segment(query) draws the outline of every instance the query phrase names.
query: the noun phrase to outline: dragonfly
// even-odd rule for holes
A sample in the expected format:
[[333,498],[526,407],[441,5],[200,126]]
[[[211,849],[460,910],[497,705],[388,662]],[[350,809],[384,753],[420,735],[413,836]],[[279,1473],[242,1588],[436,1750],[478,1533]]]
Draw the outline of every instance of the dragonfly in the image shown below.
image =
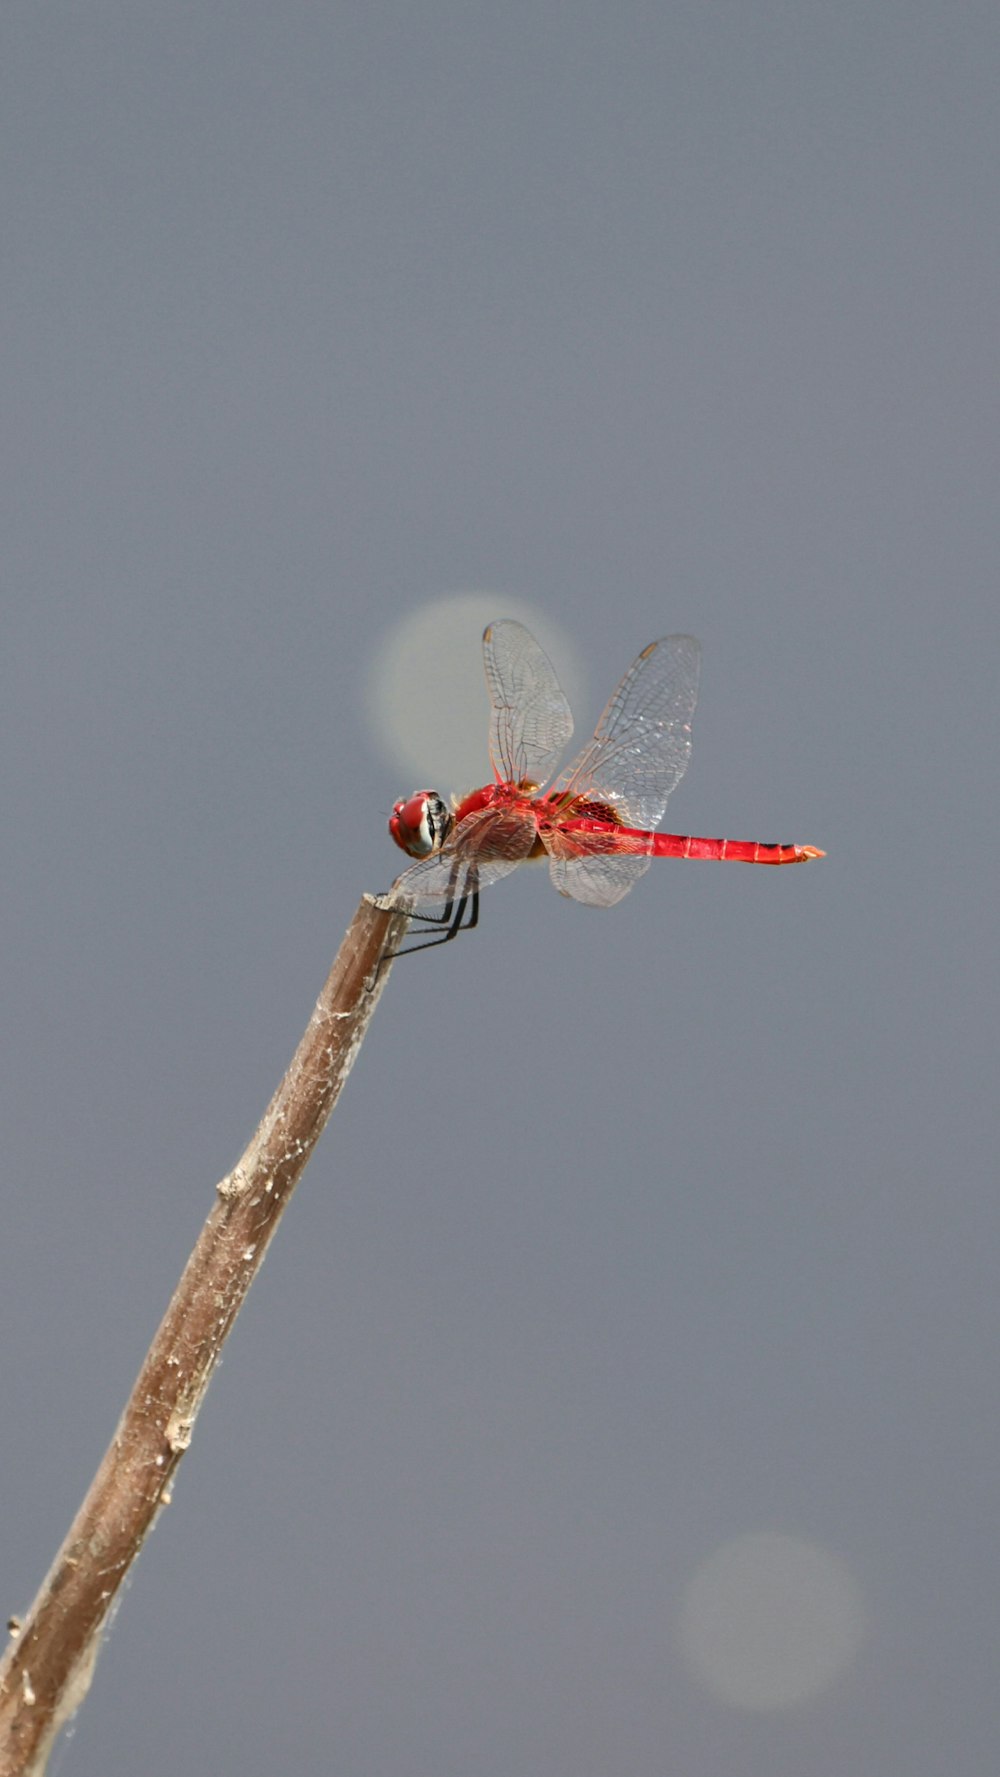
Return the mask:
[[551,783],[552,774],[574,730],[570,707],[545,652],[523,624],[506,618],[488,625],[483,636],[483,658],[490,702],[489,751],[494,781],[446,804],[436,790],[422,789],[395,803],[388,827],[394,842],[415,861],[394,882],[389,900],[437,932],[401,954],[429,948],[478,925],[480,892],[530,859],[547,858],[552,883],[560,893],[589,906],[609,907],[623,899],[657,856],[777,865],[806,862],[826,855],[815,846],[736,841],[657,832],[668,800],[688,767],[700,664],[700,645],[693,636],[671,635],[644,647],[612,694],[592,739]]

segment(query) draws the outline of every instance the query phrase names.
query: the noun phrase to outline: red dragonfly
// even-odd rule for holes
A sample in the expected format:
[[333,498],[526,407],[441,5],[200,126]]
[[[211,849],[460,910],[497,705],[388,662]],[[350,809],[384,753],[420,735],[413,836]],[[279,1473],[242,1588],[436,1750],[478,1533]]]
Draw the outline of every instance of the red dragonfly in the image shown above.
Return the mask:
[[[513,619],[489,624],[483,635],[484,666],[491,707],[489,750],[495,780],[447,806],[437,791],[421,790],[395,804],[388,828],[394,841],[416,861],[394,883],[391,900],[440,930],[437,936],[410,949],[428,948],[478,924],[479,892],[528,859],[547,856],[552,883],[563,894],[588,905],[609,906],[623,898],[656,857],[705,858],[775,865],[802,862],[826,855],[815,847],[701,838],[656,832],[668,799],[688,766],[700,660],[698,641],[678,634],[651,644],[641,652],[613,694],[591,740],[548,789],[544,787],[574,729],[571,712],[549,660],[527,629]],[[440,912],[416,913],[416,903],[440,903]]]

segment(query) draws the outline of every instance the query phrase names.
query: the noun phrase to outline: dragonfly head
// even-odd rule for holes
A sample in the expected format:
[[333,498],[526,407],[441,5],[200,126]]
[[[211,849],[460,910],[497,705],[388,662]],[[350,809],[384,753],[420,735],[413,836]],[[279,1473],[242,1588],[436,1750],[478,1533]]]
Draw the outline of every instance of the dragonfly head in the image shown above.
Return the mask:
[[438,793],[431,790],[416,791],[410,798],[396,802],[389,823],[389,831],[396,844],[413,858],[424,858],[439,851],[447,839],[453,825],[453,816]]

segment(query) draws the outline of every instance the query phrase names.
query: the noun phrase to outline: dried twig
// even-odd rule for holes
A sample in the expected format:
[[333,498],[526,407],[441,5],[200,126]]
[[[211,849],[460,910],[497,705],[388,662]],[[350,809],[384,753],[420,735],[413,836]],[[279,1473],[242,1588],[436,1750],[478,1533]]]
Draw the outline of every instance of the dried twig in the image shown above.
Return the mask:
[[122,1583],[161,1505],[168,1501],[172,1477],[191,1440],[194,1423],[219,1355],[290,1195],[309,1158],[349,1072],[390,968],[381,958],[397,949],[406,928],[407,914],[365,897],[348,931],[291,1064],[242,1159],[217,1188],[217,1198],[179,1282],[94,1481],[26,1619],[11,1627],[14,1637],[0,1666],[0,1777],[41,1777],[56,1735],[82,1701],[88,1689],[102,1631]]

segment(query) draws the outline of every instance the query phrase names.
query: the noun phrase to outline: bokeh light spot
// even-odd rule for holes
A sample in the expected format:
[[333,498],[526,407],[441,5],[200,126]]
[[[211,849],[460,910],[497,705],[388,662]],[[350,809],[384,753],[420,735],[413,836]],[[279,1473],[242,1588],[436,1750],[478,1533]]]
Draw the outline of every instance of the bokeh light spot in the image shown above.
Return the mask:
[[843,1562],[824,1548],[799,1537],[768,1532],[744,1535],[722,1546],[697,1570],[685,1591],[679,1632],[686,1657],[705,1687],[718,1699],[732,1706],[761,1711],[782,1710],[814,1697],[829,1687],[852,1661],[864,1633],[864,1614],[859,1586]]
[[562,630],[526,602],[504,595],[479,592],[437,598],[397,624],[384,638],[370,675],[366,711],[380,750],[398,772],[407,774],[399,793],[432,786],[447,796],[490,780],[487,743],[489,706],[483,674],[481,640],[487,622],[510,616],[526,624],[549,656],[576,715],[582,677],[575,649]]

